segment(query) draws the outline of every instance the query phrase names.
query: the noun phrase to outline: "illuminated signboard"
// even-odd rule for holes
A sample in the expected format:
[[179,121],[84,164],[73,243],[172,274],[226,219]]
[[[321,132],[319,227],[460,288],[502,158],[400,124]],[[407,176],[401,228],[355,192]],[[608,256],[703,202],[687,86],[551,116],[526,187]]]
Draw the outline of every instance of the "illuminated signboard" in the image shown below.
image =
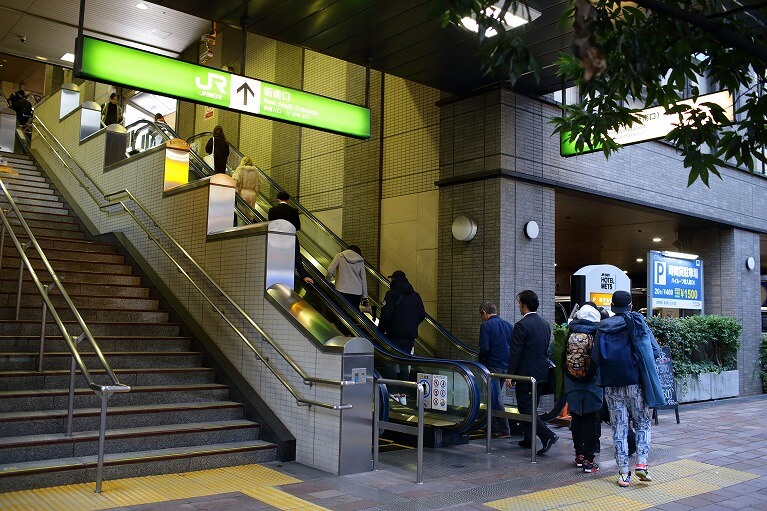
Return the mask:
[[[608,135],[616,142],[622,145],[627,145],[640,142],[662,138],[665,136],[679,124],[679,114],[665,114],[665,107],[654,107],[637,112],[643,119],[642,124],[636,123],[629,127],[624,127],[616,131],[612,130],[608,131]],[[727,90],[715,93],[701,96],[695,101],[691,99],[681,101],[679,104],[695,105],[705,103],[715,103],[722,107],[728,119],[733,120],[733,97]],[[560,155],[566,157],[593,152],[601,150],[601,144],[585,147],[580,151],[576,149],[576,140],[569,140],[569,132],[560,133]]]
[[78,43],[75,71],[76,76],[102,82],[118,84],[139,90],[148,91],[197,103],[235,111],[363,139],[370,137],[371,123],[370,110],[361,106],[250,78],[154,54],[85,36]]
[[703,261],[695,256],[688,258],[677,257],[673,254],[651,251],[648,254],[648,285],[647,289],[648,305],[648,315],[650,315],[653,308],[673,308],[699,310],[703,311]]

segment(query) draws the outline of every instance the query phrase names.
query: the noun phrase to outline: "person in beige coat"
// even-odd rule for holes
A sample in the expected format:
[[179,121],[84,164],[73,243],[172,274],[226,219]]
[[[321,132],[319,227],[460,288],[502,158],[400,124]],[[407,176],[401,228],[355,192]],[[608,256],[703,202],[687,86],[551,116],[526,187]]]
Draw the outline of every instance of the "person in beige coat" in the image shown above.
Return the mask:
[[250,157],[246,156],[241,160],[239,165],[231,175],[236,182],[236,191],[248,205],[254,208],[258,196],[259,182],[259,173],[258,169],[253,163]]

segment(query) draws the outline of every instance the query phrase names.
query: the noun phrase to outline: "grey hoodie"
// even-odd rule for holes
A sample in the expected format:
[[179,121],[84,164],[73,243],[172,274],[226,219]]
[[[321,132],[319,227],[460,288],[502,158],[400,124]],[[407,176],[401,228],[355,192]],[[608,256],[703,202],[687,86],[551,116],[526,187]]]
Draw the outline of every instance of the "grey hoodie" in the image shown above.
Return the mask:
[[327,271],[327,279],[330,280],[334,272],[337,271],[335,286],[339,292],[356,295],[361,295],[363,299],[368,297],[366,277],[363,257],[352,250],[348,249],[335,255]]

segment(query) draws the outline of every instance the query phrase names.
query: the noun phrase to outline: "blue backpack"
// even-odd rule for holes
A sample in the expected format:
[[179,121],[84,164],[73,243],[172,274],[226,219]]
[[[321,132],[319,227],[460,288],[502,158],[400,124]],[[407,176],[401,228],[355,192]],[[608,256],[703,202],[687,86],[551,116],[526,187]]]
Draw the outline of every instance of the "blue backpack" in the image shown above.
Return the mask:
[[619,387],[639,384],[639,379],[637,355],[630,339],[634,326],[629,315],[623,314],[604,319],[598,326],[592,358],[598,362],[602,387]]

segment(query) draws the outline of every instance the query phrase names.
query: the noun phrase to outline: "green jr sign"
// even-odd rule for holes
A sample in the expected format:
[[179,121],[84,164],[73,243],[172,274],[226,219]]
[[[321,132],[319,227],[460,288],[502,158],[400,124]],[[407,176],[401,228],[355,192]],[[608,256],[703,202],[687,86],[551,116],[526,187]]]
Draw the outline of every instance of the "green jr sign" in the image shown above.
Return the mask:
[[75,65],[76,76],[102,82],[112,83],[199,103],[363,139],[371,137],[370,109],[349,103],[262,81],[177,60],[85,36],[79,41]]

